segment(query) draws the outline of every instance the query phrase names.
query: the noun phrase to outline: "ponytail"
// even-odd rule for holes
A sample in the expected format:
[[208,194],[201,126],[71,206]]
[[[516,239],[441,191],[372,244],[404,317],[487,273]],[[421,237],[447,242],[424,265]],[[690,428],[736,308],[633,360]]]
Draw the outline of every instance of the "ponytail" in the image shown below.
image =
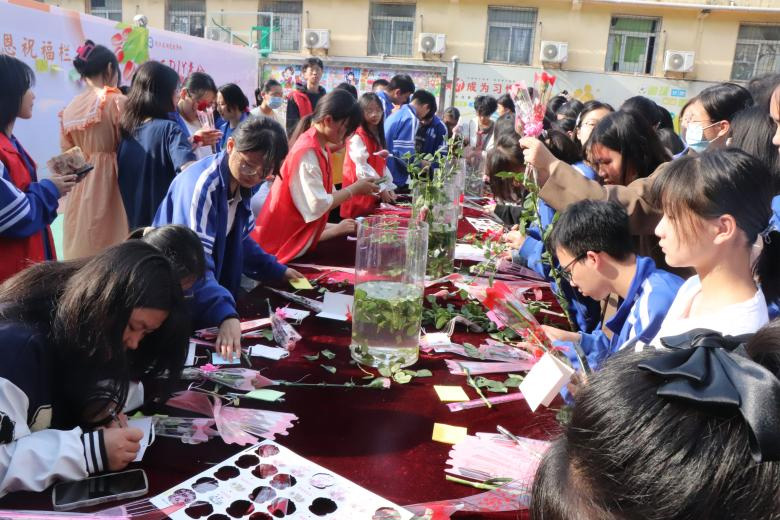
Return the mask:
[[763,244],[762,250],[753,267],[754,276],[758,279],[767,302],[773,302],[780,298],[780,232],[773,229],[760,234]]
[[313,123],[314,118],[314,114],[310,114],[300,119],[296,125],[289,139],[288,144],[288,148],[291,149],[299,137],[304,133],[310,129]]

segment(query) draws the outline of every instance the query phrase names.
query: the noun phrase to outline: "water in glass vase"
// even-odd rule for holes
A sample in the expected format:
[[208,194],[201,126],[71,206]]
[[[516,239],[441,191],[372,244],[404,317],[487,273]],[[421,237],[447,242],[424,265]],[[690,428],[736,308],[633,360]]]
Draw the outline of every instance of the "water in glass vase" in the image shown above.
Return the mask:
[[451,274],[454,270],[454,252],[457,240],[457,229],[437,226],[433,225],[429,232],[428,253],[426,274],[434,279]]
[[399,282],[369,281],[357,285],[355,289],[352,323],[352,334],[351,351],[353,359],[362,364],[376,367],[398,365],[404,367],[417,362],[419,350],[419,335],[422,310],[422,289],[418,286]]

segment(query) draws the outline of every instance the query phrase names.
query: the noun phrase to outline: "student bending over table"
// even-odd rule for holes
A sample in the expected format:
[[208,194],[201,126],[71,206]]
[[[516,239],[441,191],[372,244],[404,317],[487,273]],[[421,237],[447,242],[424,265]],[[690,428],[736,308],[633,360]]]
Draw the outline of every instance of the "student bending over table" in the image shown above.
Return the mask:
[[272,119],[264,116],[250,118],[239,125],[228,140],[224,151],[200,160],[176,177],[158,210],[153,225],[179,224],[189,227],[200,237],[206,256],[207,268],[205,277],[194,284],[191,305],[196,328],[220,326],[216,344],[224,357],[240,353],[241,332],[235,300],[239,289],[242,274],[261,281],[270,282],[300,278],[300,273],[279,263],[274,256],[265,252],[249,235],[253,225],[250,205],[251,189],[277,169],[287,151],[287,142],[281,125]]
[[354,232],[356,227],[355,220],[346,219],[338,224],[327,223],[329,211],[355,195],[377,194],[376,178],[363,178],[341,190],[333,191],[331,151],[328,145],[343,146],[346,137],[355,132],[362,119],[360,106],[350,93],[344,90],[335,89],[320,100],[312,115],[301,120],[296,134],[305,129],[295,140],[257,220],[252,236],[265,250],[277,256],[280,262],[287,262],[313,250],[319,241]]
[[[562,276],[570,280],[571,285],[584,295],[599,300],[606,300],[611,293],[619,297],[620,305],[612,318],[601,326],[612,334],[610,339],[600,327],[591,333],[567,332],[544,325],[545,333],[553,340],[578,342],[589,366],[595,370],[607,358],[625,347],[633,340],[648,342],[654,338],[683,280],[678,276],[656,268],[652,259],[636,255],[633,250],[627,212],[615,202],[585,200],[573,204],[562,212],[548,239],[549,243],[560,263]],[[566,353],[573,365],[580,367],[574,352],[571,347]]]
[[167,259],[153,246],[137,241],[130,241],[111,247],[74,271],[69,263],[46,262],[34,265],[0,285],[0,427],[0,495],[19,490],[41,491],[57,480],[78,480],[99,472],[121,470],[136,457],[142,433],[134,428],[117,428],[114,420],[126,404],[130,379],[160,376],[167,371],[169,381],[177,378],[184,363],[189,333],[187,315],[179,280]]

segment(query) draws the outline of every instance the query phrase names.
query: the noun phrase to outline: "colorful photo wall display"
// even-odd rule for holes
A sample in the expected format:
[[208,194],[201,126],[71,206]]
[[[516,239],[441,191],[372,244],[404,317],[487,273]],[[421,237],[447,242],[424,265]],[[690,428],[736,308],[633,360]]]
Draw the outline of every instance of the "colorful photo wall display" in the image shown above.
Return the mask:
[[267,441],[247,449],[153,498],[150,502],[160,509],[182,504],[178,510],[169,516],[174,520],[227,520],[236,519],[263,520],[286,519],[299,520],[329,519],[408,520],[412,517],[411,513],[346,479],[298,455],[273,441]]

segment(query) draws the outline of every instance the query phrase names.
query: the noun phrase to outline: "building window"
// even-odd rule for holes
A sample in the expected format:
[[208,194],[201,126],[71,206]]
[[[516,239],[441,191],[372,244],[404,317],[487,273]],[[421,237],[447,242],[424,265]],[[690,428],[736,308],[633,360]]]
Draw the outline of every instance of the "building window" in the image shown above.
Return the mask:
[[612,17],[610,27],[605,67],[606,71],[629,73],[648,74],[652,73],[654,57],[661,19],[640,17],[620,17]]
[[488,16],[487,39],[485,61],[529,65],[532,60],[531,51],[533,47],[534,35],[537,13],[536,9],[523,9],[488,7]]
[[370,10],[368,55],[412,56],[414,47],[414,30],[415,4],[395,4],[371,3]]
[[122,0],[90,0],[90,14],[109,19],[114,21],[121,22],[122,18]]
[[740,25],[731,75],[731,79],[745,81],[757,76],[769,73],[780,73],[780,26],[764,25]]
[[203,37],[206,18],[206,5],[205,0],[168,0],[167,26],[167,30],[191,35]]
[[271,26],[272,51],[295,52],[300,51],[302,32],[302,0],[273,0],[261,2],[261,10],[265,13],[273,13],[273,20],[270,24],[267,16],[261,16],[260,26]]

